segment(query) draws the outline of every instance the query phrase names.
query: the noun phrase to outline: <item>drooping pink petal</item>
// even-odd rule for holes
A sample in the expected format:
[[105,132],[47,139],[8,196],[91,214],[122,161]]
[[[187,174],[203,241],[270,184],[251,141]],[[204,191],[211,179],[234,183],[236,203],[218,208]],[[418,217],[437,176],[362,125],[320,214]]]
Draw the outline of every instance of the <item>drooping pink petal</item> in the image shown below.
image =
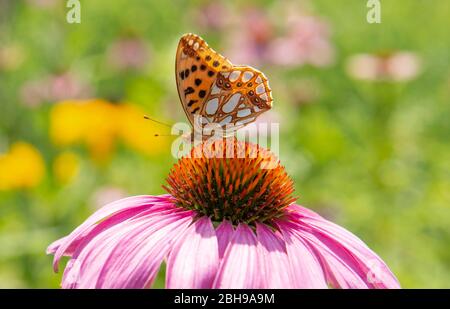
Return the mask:
[[317,215],[318,216],[303,216],[291,217],[292,221],[297,225],[297,231],[315,247],[323,262],[327,276],[333,286],[345,288],[345,287],[370,288],[400,288],[399,282],[379,256],[370,249],[367,246],[362,240],[343,228]]
[[107,288],[134,288],[149,287],[153,282],[159,268],[160,263],[167,255],[174,243],[192,221],[194,215],[179,217],[171,222],[169,220],[165,222],[161,221],[157,223],[153,227],[146,224],[143,229],[135,231],[130,235],[118,243],[101,272],[97,286]]
[[211,288],[219,265],[219,255],[217,238],[214,228],[210,219],[205,216],[193,223],[178,240],[171,251],[167,260],[166,281],[166,288]]
[[314,253],[313,249],[300,237],[294,231],[291,223],[280,221],[277,224],[282,234],[286,244],[286,248],[290,264],[291,273],[293,278],[292,288],[328,288],[327,283],[320,262]]
[[64,272],[63,288],[143,288],[151,285],[162,261],[169,251],[173,243],[183,230],[187,228],[193,217],[192,211],[174,211],[170,213],[149,214],[122,222],[104,231],[96,236],[85,246],[74,254],[70,267]]
[[289,261],[284,242],[279,235],[275,233],[269,228],[262,224],[257,224],[257,235],[259,250],[260,255],[261,253],[262,266],[261,271],[265,277],[266,286],[263,288],[291,288],[293,281],[290,270]]
[[321,262],[328,282],[335,288],[355,288],[364,289],[369,287],[363,279],[363,273],[358,268],[354,268],[350,256],[341,250],[333,251],[318,239],[313,233],[299,229],[297,232],[315,251]]
[[352,258],[339,250],[337,251],[333,251],[323,243],[314,235],[314,231],[307,227],[304,227],[299,224],[291,222],[292,232],[296,234],[306,242],[315,253],[321,263],[327,281],[332,287],[339,288],[368,288],[368,286],[363,279],[363,273],[357,268],[353,268],[353,263],[349,262]]
[[62,238],[52,243],[47,249],[47,254],[54,254],[58,249],[62,245],[67,245],[69,242],[69,245],[62,254],[66,256],[71,256],[79,246],[90,241],[94,237],[101,232],[106,229],[130,218],[144,214],[146,214],[149,209],[155,214],[161,211],[163,212],[172,209],[165,206],[160,208],[159,205],[154,205],[152,208],[148,207],[136,209],[137,208],[126,209],[115,213],[111,215],[105,219],[87,228],[82,234],[71,241],[68,239],[70,235]]
[[219,258],[222,259],[227,247],[229,244],[233,235],[234,231],[232,224],[228,221],[225,220],[220,224],[216,230],[216,233],[218,241]]
[[[136,196],[123,199],[109,204],[100,209],[90,216],[85,222],[75,229],[72,233],[65,237],[59,242],[53,243],[48,250],[50,253],[54,253],[53,267],[56,273],[58,270],[58,264],[60,259],[63,255],[72,254],[83,237],[87,234],[101,221],[107,219],[111,216],[123,213],[122,216],[118,218],[125,220],[130,217],[143,210],[153,207],[156,203],[161,206],[173,207],[169,199],[170,195],[163,195],[161,196]],[[117,218],[115,217],[111,225],[116,223]]]
[[352,269],[359,269],[363,275],[362,278],[370,288],[400,288],[399,282],[381,258],[364,244],[360,239],[346,230],[329,221],[323,220],[313,220],[309,219],[304,222],[315,228],[315,236],[337,254],[338,251],[341,256],[349,256],[348,260],[348,264],[352,265]]
[[[62,244],[66,242],[67,236],[65,236],[51,243],[47,248],[46,253],[49,254],[54,254],[56,251],[61,245]],[[78,244],[72,244],[70,249],[69,247],[66,251],[69,251],[69,249],[72,253],[74,249]]]
[[256,237],[252,230],[246,224],[239,224],[226,250],[213,285],[214,288],[229,288],[233,289],[246,288],[263,288],[266,284],[263,282],[264,278],[260,271],[262,266],[261,266]]
[[[133,220],[129,220],[121,222],[115,226],[100,233],[95,233],[91,238],[84,241],[86,244],[77,248],[77,251],[73,254],[72,258],[67,265],[64,273],[62,285],[63,288],[75,288],[79,287],[88,288],[94,288],[97,283],[100,271],[107,260],[109,254],[115,246],[115,241],[118,241],[137,228],[138,223],[141,224],[144,222]],[[153,219],[168,219],[160,214],[152,214]],[[101,222],[96,228],[101,229],[101,225],[105,222]]]

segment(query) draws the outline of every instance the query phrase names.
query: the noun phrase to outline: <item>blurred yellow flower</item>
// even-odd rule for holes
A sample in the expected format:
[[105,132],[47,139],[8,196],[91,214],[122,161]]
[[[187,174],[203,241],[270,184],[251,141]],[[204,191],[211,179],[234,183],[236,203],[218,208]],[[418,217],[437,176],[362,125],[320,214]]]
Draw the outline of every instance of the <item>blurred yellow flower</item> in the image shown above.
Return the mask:
[[117,114],[116,107],[112,104],[103,100],[96,100],[64,101],[55,105],[51,113],[50,120],[50,136],[55,144],[61,146],[66,146],[80,143],[84,143],[88,148],[93,158],[100,161],[108,158],[114,147],[114,141],[116,137],[116,131]]
[[17,142],[13,144],[8,152],[4,154],[0,154],[0,190],[11,190],[23,188],[30,188],[34,187],[40,183],[45,173],[45,166],[44,161],[39,151],[33,146],[24,142]]
[[99,99],[85,100],[64,101],[56,104],[51,113],[50,120],[50,134],[51,138],[56,145],[65,146],[76,144],[83,144],[87,146],[93,159],[99,161],[103,161],[109,158],[113,151],[116,142],[120,137],[127,146],[146,154],[152,154],[157,152],[167,146],[167,142],[162,142],[155,143],[154,136],[156,131],[155,124],[144,120],[144,112],[134,105],[128,104],[115,104]]
[[116,106],[108,102],[100,100],[95,100],[85,105],[82,111],[84,118],[84,138],[93,158],[99,160],[110,157],[114,149],[114,143],[117,137],[117,127],[118,115]]
[[53,107],[50,117],[50,134],[52,139],[55,144],[63,146],[75,143],[83,138],[85,123],[85,119],[82,112],[81,103],[70,101],[65,101]]
[[119,129],[119,134],[125,144],[131,148],[148,155],[159,153],[165,149],[169,149],[168,139],[156,138],[154,134],[161,130],[161,126],[156,125],[154,122],[148,121],[143,118],[144,112],[134,105],[128,104],[124,104],[119,107],[121,118]]
[[57,156],[53,163],[53,172],[57,180],[63,183],[67,183],[71,181],[78,173],[79,169],[79,160],[78,156],[74,153],[69,151],[65,151]]

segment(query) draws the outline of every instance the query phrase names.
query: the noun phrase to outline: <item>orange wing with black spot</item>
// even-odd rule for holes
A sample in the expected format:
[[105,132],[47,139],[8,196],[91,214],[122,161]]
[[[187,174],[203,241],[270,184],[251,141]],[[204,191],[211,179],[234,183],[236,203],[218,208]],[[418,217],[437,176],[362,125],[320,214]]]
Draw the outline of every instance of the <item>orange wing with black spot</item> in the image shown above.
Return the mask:
[[236,129],[254,121],[262,113],[270,109],[272,105],[271,91],[267,79],[263,73],[249,66],[235,66],[226,58],[211,49],[205,41],[195,34],[186,34],[180,40],[177,51],[176,60],[176,79],[179,96],[184,110],[190,122],[194,126],[194,116],[199,115],[202,121],[201,126],[210,123],[217,123],[223,127]]

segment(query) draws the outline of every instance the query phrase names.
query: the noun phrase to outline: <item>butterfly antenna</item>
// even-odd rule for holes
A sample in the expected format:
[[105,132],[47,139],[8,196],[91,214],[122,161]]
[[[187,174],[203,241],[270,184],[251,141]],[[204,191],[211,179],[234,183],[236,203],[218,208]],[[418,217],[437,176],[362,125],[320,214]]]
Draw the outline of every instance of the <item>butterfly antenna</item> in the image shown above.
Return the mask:
[[168,134],[154,134],[154,137],[170,137],[174,135]]
[[[170,128],[174,127],[172,125],[159,121],[149,117],[150,116],[144,115],[144,119],[149,120],[154,122],[168,127]],[[156,133],[158,134],[154,134],[154,137],[165,137],[174,136],[171,134],[160,134]]]
[[166,123],[159,121],[149,117],[150,116],[144,115],[144,119],[149,120],[162,125],[166,126],[170,128],[173,126]]

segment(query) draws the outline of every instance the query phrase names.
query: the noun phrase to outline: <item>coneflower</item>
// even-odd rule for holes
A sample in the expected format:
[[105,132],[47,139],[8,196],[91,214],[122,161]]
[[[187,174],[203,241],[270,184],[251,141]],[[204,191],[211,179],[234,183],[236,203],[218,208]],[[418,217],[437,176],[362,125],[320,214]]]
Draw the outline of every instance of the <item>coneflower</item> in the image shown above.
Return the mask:
[[166,262],[166,288],[400,288],[399,283],[384,262],[356,236],[310,210],[295,204],[293,183],[279,161],[271,152],[253,144],[227,139],[197,146],[191,151],[191,155],[180,159],[170,172],[165,188],[169,194],[157,196],[137,196],[123,199],[107,205],[96,212],[70,234],[48,246],[48,253],[54,254],[54,269],[58,272],[58,264],[63,255],[70,256],[62,281],[62,288],[151,288],[162,262]]

